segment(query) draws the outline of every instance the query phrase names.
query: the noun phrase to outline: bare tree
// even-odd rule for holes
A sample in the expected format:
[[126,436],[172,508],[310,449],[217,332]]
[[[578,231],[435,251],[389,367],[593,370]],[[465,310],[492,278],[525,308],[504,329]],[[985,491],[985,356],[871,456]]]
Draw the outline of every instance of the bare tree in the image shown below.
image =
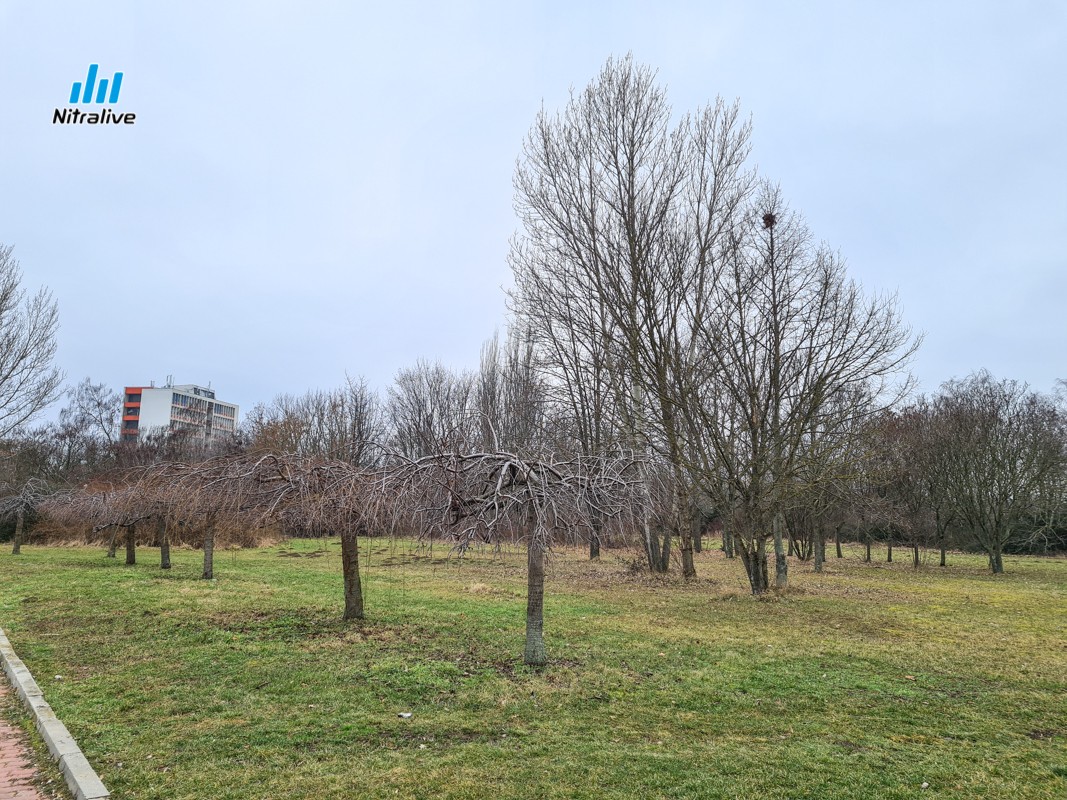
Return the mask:
[[13,519],[15,523],[13,538],[12,555],[21,554],[21,547],[24,542],[27,519],[35,515],[38,507],[50,493],[49,486],[34,476],[17,486],[2,486],[5,495],[0,500],[0,519]]
[[777,585],[785,585],[784,515],[799,487],[808,491],[816,483],[837,479],[845,464],[859,462],[860,452],[845,446],[861,423],[893,405],[907,390],[907,380],[896,381],[918,343],[902,323],[893,297],[866,297],[847,277],[842,259],[824,246],[815,246],[801,219],[786,208],[777,187],[765,184],[746,211],[746,223],[731,232],[723,268],[710,292],[693,300],[707,305],[706,318],[714,323],[692,328],[695,353],[699,353],[676,395],[676,409],[684,420],[692,471],[705,491],[725,507],[732,502],[735,539],[754,595],[767,591],[766,542],[774,539]]
[[301,395],[281,394],[268,404],[258,404],[247,414],[244,425],[253,450],[340,459],[358,465],[369,465],[380,452],[371,444],[383,438],[385,421],[382,405],[377,395],[363,379],[348,378],[343,386],[330,390],[309,391]]
[[546,447],[545,433],[548,399],[544,382],[537,366],[534,341],[521,329],[511,329],[502,348],[497,334],[482,346],[479,370],[475,377],[473,389],[473,409],[476,414],[476,446],[483,450],[504,450],[530,455],[540,452]]
[[63,471],[69,475],[77,470],[89,474],[112,464],[122,410],[122,396],[103,383],[95,383],[88,377],[67,391],[68,405],[61,410],[57,427],[57,436],[63,441],[64,457]]
[[997,381],[985,370],[945,384],[933,404],[945,466],[945,486],[961,522],[965,524],[988,556],[992,573],[1003,573],[1002,553],[1006,544],[1049,517],[1046,504],[1060,496],[1067,464],[1067,419],[1052,397],[1029,391],[1027,385],[1013,380]]
[[[603,372],[593,376],[609,381],[631,449],[659,451],[674,471],[672,485],[676,493],[663,546],[653,548],[648,524],[644,525],[646,548],[652,569],[665,569],[655,552],[668,552],[671,536],[679,537],[683,575],[695,576],[689,515],[691,481],[685,471],[676,393],[695,355],[690,330],[710,323],[705,306],[688,302],[692,294],[702,295],[714,278],[717,250],[751,184],[742,167],[748,152],[749,125],[740,122],[738,108],[720,101],[672,124],[665,92],[655,84],[654,72],[627,59],[609,60],[599,75],[556,116],[542,111],[528,135],[515,177],[516,205],[524,231],[513,243],[511,261],[517,284],[513,303],[523,314],[549,321],[556,333],[545,338],[557,366],[565,372],[580,356]],[[562,303],[555,297],[566,294],[576,300]],[[577,322],[571,335],[559,330]]]
[[49,291],[43,288],[30,297],[21,286],[22,277],[18,261],[12,257],[12,246],[0,247],[0,438],[5,437],[28,421],[55,399],[63,377],[61,371],[52,365],[56,349],[56,335],[58,328],[58,308]]
[[576,459],[564,462],[524,459],[508,452],[493,452],[431,455],[416,459],[400,459],[382,475],[384,495],[394,499],[393,510],[413,517],[424,533],[449,535],[461,551],[475,541],[493,542],[504,530],[519,531],[527,544],[527,594],[525,664],[542,665],[548,660],[543,638],[543,616],[545,557],[555,532],[569,529],[592,530],[591,513],[601,521],[625,519],[629,524],[635,516],[634,505],[644,495],[635,488],[638,480],[633,459]]
[[405,457],[416,458],[426,455],[466,449],[474,437],[475,420],[471,405],[475,377],[468,372],[456,373],[440,364],[420,360],[414,367],[400,370],[389,392],[387,411],[393,445]]

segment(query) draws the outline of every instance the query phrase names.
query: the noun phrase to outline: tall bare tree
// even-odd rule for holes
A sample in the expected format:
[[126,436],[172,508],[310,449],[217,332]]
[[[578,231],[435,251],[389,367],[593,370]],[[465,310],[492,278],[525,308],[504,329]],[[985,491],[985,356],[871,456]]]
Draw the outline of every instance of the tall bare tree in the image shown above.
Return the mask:
[[[531,317],[551,320],[558,328],[580,321],[573,335],[558,335],[549,340],[558,366],[574,360],[567,350],[579,336],[578,351],[603,364],[616,401],[633,448],[659,451],[674,468],[675,499],[662,552],[669,549],[670,536],[678,537],[684,575],[695,576],[689,515],[690,480],[685,472],[675,394],[694,355],[690,330],[712,321],[703,316],[707,307],[688,302],[713,282],[719,242],[735,223],[735,213],[752,185],[742,166],[748,153],[749,125],[740,121],[738,108],[719,101],[673,123],[665,91],[655,84],[655,72],[626,58],[609,62],[583,92],[574,92],[565,110],[556,116],[542,110],[528,136],[515,174],[516,206],[524,227],[512,246],[511,262],[516,278],[515,306]],[[649,546],[650,566],[663,569]],[[563,294],[576,298],[571,303],[556,300]]]
[[732,232],[724,266],[711,293],[697,300],[708,304],[707,318],[715,323],[693,329],[695,348],[702,357],[688,374],[694,379],[676,406],[686,421],[694,472],[711,496],[727,492],[733,503],[736,540],[754,594],[767,590],[766,542],[775,540],[777,584],[785,583],[785,553],[782,541],[783,517],[797,488],[835,477],[812,464],[831,464],[837,472],[847,460],[857,461],[860,453],[843,446],[860,424],[900,400],[909,385],[902,371],[918,342],[902,323],[894,297],[868,297],[847,277],[842,259],[823,245],[815,245],[803,221],[786,207],[777,187],[765,183],[746,211],[745,224]]
[[43,288],[30,297],[21,286],[22,276],[18,261],[12,257],[12,246],[0,246],[0,439],[23,425],[56,399],[63,375],[52,363],[56,350],[56,335],[59,323],[58,308],[49,291]]

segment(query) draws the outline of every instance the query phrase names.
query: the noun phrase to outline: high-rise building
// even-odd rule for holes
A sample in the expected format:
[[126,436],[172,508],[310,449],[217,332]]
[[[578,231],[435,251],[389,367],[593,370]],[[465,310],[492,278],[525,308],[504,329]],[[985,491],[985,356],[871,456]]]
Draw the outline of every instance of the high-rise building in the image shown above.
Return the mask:
[[218,401],[212,389],[190,384],[172,385],[169,380],[165,387],[126,386],[125,391],[120,436],[121,441],[136,441],[151,432],[166,430],[173,431],[189,430],[194,437],[208,439],[234,435],[238,419],[238,405]]

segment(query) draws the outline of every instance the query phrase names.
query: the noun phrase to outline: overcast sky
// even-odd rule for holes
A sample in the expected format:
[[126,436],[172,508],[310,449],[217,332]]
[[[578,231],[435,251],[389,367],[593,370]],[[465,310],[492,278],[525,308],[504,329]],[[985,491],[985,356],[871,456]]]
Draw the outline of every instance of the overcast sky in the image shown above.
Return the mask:
[[[424,356],[457,367],[475,367],[481,342],[506,325],[507,243],[516,229],[511,179],[523,139],[540,107],[562,108],[570,87],[585,87],[609,56],[627,54],[657,69],[677,113],[721,97],[739,100],[754,124],[753,160],[806,218],[815,235],[841,251],[865,289],[898,293],[906,321],[927,337],[912,367],[924,391],[983,367],[1047,391],[1067,370],[1067,2],[999,2],[390,3],[322,2],[43,3],[0,0],[0,243],[14,246],[28,287],[49,286],[61,306],[59,363],[73,383],[86,376],[112,385],[210,382],[221,398],[248,408],[279,393],[338,386],[348,372],[384,389],[398,370]],[[53,109],[67,108],[72,82],[84,80],[89,63],[99,63],[101,78],[124,72],[117,113],[135,112],[136,124],[100,127],[52,125]]]

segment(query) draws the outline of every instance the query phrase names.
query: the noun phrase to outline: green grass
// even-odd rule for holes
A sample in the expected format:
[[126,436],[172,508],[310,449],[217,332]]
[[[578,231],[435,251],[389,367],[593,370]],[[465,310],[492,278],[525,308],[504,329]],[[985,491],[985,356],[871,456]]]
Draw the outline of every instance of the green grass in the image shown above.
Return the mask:
[[809,565],[793,563],[789,593],[763,601],[748,597],[740,565],[710,551],[698,557],[699,581],[689,584],[628,573],[624,558],[609,552],[598,565],[561,550],[551,558],[546,604],[546,639],[552,664],[539,672],[522,666],[525,555],[481,553],[449,561],[446,549],[378,541],[364,562],[368,621],[342,623],[339,546],[310,542],[216,555],[216,581],[200,581],[200,553],[178,550],[170,573],[158,570],[158,551],[142,548],[134,568],[90,548],[25,548],[22,557],[0,554],[0,624],[116,798],[862,798],[1063,798],[1067,787],[1067,560],[1007,558],[1005,576],[989,576],[980,557],[953,556],[951,567],[861,564],[857,550],[816,576]]

